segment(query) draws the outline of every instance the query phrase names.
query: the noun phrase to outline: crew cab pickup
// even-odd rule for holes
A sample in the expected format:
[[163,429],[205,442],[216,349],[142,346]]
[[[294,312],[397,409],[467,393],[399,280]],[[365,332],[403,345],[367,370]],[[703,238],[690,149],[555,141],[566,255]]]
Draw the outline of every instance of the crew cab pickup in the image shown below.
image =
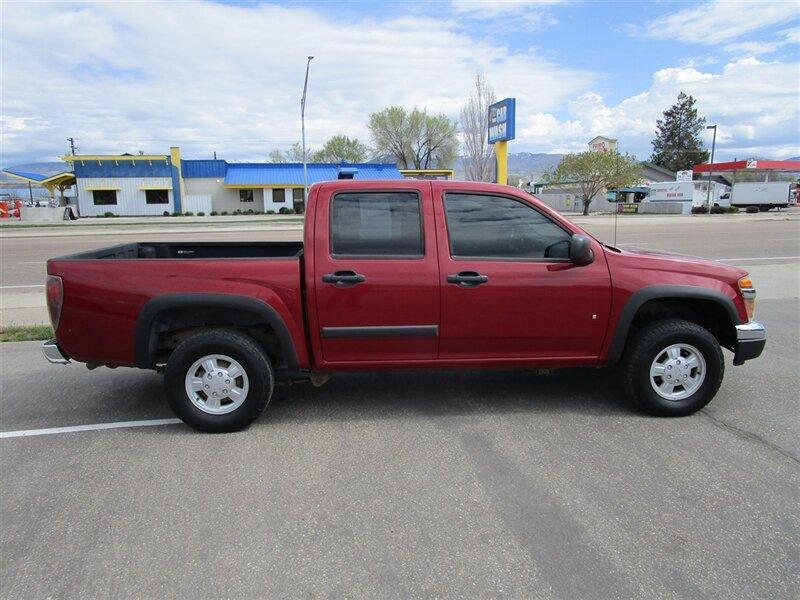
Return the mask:
[[90,366],[125,366],[164,371],[167,399],[175,413],[189,425],[209,432],[241,429],[256,419],[268,403],[276,380],[307,380],[320,385],[331,373],[356,370],[536,368],[617,366],[628,394],[643,411],[662,416],[688,415],[706,405],[716,394],[724,373],[723,347],[733,352],[735,366],[760,355],[766,343],[765,327],[753,320],[756,293],[746,271],[719,263],[678,255],[620,249],[605,245],[531,196],[515,188],[492,184],[445,181],[339,181],[314,184],[309,193],[302,243],[130,243],[47,261],[46,296],[56,338],[44,344],[45,357],[54,363],[83,362]]

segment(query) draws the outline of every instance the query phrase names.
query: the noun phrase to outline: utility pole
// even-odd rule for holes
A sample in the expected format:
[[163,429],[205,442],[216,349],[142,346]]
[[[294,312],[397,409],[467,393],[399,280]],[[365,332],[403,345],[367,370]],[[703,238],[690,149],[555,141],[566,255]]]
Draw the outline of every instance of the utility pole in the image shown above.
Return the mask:
[[712,182],[712,173],[714,161],[715,143],[717,128],[717,124],[705,127],[708,129],[713,129],[712,146],[709,168],[708,177],[708,183],[706,203],[706,212],[710,212],[710,198]]
[[305,129],[304,120],[306,97],[308,79],[311,60],[315,57],[311,56],[308,56],[302,97],[301,100],[301,132],[302,144],[303,166],[304,188],[304,200],[307,201],[308,195],[307,157],[306,153],[305,136]]
[[70,147],[71,155],[75,156],[76,152],[75,141],[73,137],[68,137],[67,140],[70,144]]

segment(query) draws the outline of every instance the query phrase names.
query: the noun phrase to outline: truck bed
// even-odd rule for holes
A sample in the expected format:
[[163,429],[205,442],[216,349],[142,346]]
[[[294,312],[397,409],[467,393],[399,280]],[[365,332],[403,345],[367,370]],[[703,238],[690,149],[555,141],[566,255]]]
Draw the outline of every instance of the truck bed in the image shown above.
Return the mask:
[[[147,303],[157,297],[178,300],[206,295],[231,295],[253,299],[276,311],[289,328],[299,355],[305,356],[301,284],[303,242],[188,242],[152,242],[127,243],[52,259],[47,262],[47,274],[60,277],[63,282],[64,298],[60,321],[56,333],[60,346],[70,357],[81,362],[131,366],[135,364],[134,345],[138,317]],[[235,320],[237,311],[227,313]]]
[[184,243],[152,242],[122,244],[62,257],[54,260],[139,259],[214,259],[237,258],[296,258],[302,255],[303,242],[188,242]]

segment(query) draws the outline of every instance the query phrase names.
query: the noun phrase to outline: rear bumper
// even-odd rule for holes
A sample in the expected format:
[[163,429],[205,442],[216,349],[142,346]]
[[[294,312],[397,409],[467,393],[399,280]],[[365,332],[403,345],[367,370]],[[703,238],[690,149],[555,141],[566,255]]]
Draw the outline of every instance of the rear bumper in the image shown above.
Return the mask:
[[43,355],[50,363],[59,364],[68,364],[70,361],[68,357],[62,353],[55,339],[49,340],[43,343],[42,348]]
[[764,325],[754,321],[736,326],[737,338],[737,345],[734,360],[734,365],[740,365],[749,360],[759,357],[764,349],[766,342],[766,329]]

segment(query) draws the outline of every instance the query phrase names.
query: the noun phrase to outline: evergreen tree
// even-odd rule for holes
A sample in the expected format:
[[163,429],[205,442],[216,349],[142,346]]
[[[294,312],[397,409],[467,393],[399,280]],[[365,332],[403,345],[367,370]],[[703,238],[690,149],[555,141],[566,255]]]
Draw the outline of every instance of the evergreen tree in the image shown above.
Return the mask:
[[682,92],[678,96],[677,102],[662,114],[664,118],[657,121],[656,137],[652,140],[653,152],[650,160],[655,164],[672,171],[689,170],[695,165],[707,161],[709,156],[700,137],[700,132],[704,129],[706,121],[704,117],[699,117],[695,107],[696,99]]

